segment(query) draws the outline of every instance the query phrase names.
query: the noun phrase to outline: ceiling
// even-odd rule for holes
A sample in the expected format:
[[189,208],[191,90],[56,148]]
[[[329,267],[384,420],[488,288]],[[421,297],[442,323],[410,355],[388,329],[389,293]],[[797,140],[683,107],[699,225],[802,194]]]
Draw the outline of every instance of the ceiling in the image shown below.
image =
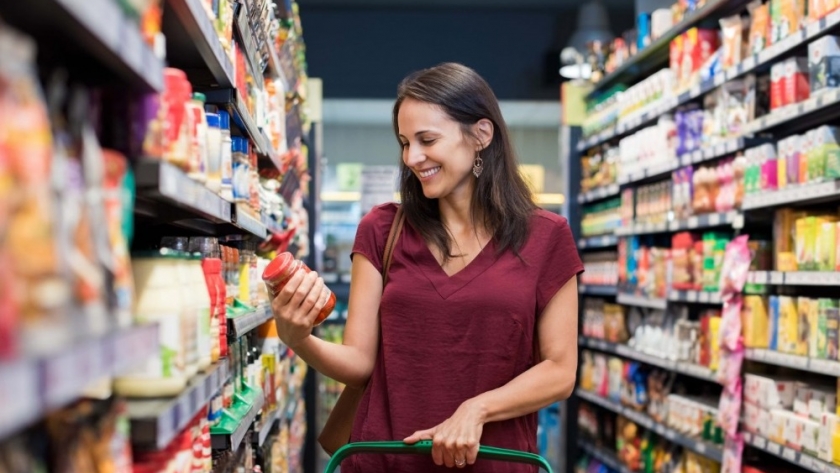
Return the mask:
[[[301,7],[362,8],[378,7],[399,8],[501,8],[516,9],[531,8],[562,9],[575,8],[581,4],[581,0],[297,0]],[[605,6],[626,7],[632,5],[631,0],[601,0]]]

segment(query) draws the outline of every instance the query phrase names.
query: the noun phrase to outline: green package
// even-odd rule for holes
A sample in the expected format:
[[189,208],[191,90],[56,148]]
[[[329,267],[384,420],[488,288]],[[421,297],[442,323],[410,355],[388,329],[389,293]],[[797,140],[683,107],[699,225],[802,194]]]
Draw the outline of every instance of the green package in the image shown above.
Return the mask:
[[[818,312],[816,328],[817,332],[817,358],[824,359],[831,359],[829,356],[829,318],[833,319],[831,324],[835,333],[834,340],[836,343],[836,331],[837,329],[835,316],[837,307],[837,301],[829,298],[820,298],[818,301]],[[836,351],[836,346],[833,351]]]
[[835,220],[830,219],[820,219],[819,226],[816,237],[816,246],[815,255],[816,269],[820,271],[834,271],[836,259],[836,230],[837,226]]

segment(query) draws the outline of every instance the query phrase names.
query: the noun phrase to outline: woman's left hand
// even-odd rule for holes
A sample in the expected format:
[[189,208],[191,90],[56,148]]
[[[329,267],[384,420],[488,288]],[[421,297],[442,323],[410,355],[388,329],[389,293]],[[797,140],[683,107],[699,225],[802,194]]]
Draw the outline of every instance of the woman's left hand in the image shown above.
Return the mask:
[[421,440],[432,440],[433,444],[432,453],[433,460],[436,465],[445,465],[451,468],[463,468],[467,465],[473,465],[477,458],[484,422],[484,416],[482,410],[474,403],[467,401],[461,405],[453,415],[442,423],[430,429],[418,431],[405,439],[404,443],[413,444]]

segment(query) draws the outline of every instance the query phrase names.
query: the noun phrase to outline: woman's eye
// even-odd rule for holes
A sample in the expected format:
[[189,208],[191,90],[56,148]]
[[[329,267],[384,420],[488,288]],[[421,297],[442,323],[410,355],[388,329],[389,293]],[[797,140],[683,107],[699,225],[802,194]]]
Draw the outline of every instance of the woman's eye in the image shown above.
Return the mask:
[[400,143],[401,148],[405,149],[408,145],[407,141],[406,143]]
[[433,144],[436,141],[433,139],[429,139],[431,140],[422,140],[421,143],[426,146]]

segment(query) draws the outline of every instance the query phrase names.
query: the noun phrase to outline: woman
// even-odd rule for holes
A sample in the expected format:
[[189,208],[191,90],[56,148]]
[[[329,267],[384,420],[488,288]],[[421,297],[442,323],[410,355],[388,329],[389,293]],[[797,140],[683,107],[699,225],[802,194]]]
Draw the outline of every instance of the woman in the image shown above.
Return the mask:
[[349,312],[343,345],[330,344],[311,335],[312,322],[325,301],[324,282],[314,273],[296,275],[273,302],[280,337],[318,372],[352,386],[367,386],[353,427],[352,441],[403,439],[410,444],[428,438],[434,443],[432,457],[362,455],[349,458],[342,466],[342,473],[401,472],[434,472],[446,467],[485,472],[533,471],[534,467],[476,460],[479,444],[536,452],[536,410],[569,396],[573,389],[577,362],[577,302],[576,275],[583,270],[566,219],[537,208],[520,174],[499,105],[490,87],[474,70],[451,62],[418,72],[401,82],[393,113],[394,129],[402,149],[400,191],[406,222],[393,254],[387,287],[383,290],[381,270],[385,242],[398,207],[395,203],[376,207],[361,220],[354,245]]

